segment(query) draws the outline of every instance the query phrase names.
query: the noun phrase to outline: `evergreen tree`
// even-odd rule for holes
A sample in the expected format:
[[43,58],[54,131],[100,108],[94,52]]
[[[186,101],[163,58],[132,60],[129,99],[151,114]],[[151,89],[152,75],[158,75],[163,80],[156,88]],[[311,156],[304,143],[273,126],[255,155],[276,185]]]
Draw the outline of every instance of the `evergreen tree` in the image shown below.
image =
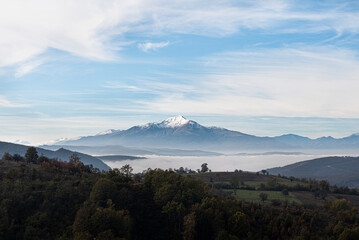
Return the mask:
[[208,164],[207,163],[203,163],[201,166],[201,172],[206,172],[210,169],[208,169]]
[[25,153],[25,158],[28,163],[37,163],[38,155],[38,153],[35,147],[29,147],[27,150],[26,155]]

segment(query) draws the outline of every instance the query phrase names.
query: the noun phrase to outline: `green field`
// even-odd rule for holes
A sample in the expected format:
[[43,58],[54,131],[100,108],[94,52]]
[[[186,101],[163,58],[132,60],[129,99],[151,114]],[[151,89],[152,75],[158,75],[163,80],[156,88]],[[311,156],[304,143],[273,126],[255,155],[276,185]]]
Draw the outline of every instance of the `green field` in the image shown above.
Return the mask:
[[287,200],[290,203],[294,202],[298,204],[301,204],[301,200],[300,202],[292,193],[289,193],[289,195],[283,195],[281,191],[267,191],[249,190],[245,190],[239,189],[235,191],[233,190],[227,190],[223,189],[223,191],[231,193],[232,195],[241,200],[252,202],[260,203],[262,202],[259,196],[261,192],[262,193],[266,193],[268,196],[267,200],[263,203],[271,203],[271,200],[276,199],[283,201]]
[[208,172],[206,173],[202,173],[188,174],[190,176],[203,179],[207,183],[220,184],[231,185],[231,179],[236,175],[238,179],[239,183],[239,188],[243,187],[248,186],[258,189],[261,184],[267,185],[268,183],[273,181],[277,183],[282,185],[286,185],[289,187],[293,187],[297,185],[304,185],[304,183],[299,181],[291,181],[288,179],[270,175],[266,175],[260,174],[258,175],[254,173],[244,172],[240,173],[228,172]]
[[[296,181],[292,181],[285,179],[281,179],[275,178],[277,183],[278,183],[282,185],[287,185],[289,187],[293,187],[297,185],[297,184],[302,185],[304,185],[304,183]],[[260,184],[268,184],[269,181],[244,181],[245,185],[254,186],[257,188],[260,187]]]

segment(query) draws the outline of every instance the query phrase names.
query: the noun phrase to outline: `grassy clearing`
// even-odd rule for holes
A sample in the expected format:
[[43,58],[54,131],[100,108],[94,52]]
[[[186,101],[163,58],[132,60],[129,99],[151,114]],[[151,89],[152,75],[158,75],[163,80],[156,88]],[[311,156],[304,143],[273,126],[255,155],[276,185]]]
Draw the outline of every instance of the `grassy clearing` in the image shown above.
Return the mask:
[[289,179],[279,178],[278,179],[278,183],[283,184],[285,184],[289,186],[289,187],[293,187],[297,185],[297,184],[301,185],[305,185],[305,183],[297,181],[290,181]]
[[[256,189],[260,187],[261,184],[267,184],[267,181],[244,181],[244,183],[243,181],[244,185],[256,188]],[[240,185],[241,188],[243,185]]]
[[[240,181],[239,184],[239,188],[243,188],[247,186],[257,189],[257,190],[261,188],[261,185],[263,185],[267,186],[268,184],[271,180],[267,181],[266,181],[260,180],[262,181]],[[304,184],[300,182],[294,182],[296,181],[291,182],[290,180],[282,179],[277,179],[276,182],[282,185],[286,185],[289,189],[289,187],[293,187],[297,185],[297,184],[302,185]],[[220,184],[231,185],[231,182],[229,181],[213,181],[214,184]],[[209,183],[208,181],[207,183]]]
[[232,195],[241,200],[243,200],[249,202],[253,202],[260,203],[262,202],[259,196],[262,193],[266,193],[268,196],[267,200],[263,202],[266,203],[270,204],[272,200],[277,199],[283,201],[287,200],[290,203],[294,202],[301,205],[301,201],[296,198],[293,194],[289,192],[289,195],[283,195],[281,191],[269,191],[249,190],[245,190],[239,189],[235,191],[236,190],[227,190],[223,189],[223,191],[232,193]]
[[[302,185],[305,183],[295,181],[291,181],[286,179],[280,178],[275,178],[276,179],[276,182],[282,185],[287,185],[289,187],[293,187],[297,185],[297,184]],[[244,181],[244,185],[251,186],[255,187],[257,189],[259,188],[261,184],[267,185],[265,184],[267,184],[274,179],[274,177],[273,178],[267,181]]]
[[274,181],[280,184],[285,185],[289,187],[293,187],[298,184],[303,185],[304,183],[297,181],[291,181],[288,179],[270,175],[265,175],[246,172],[237,173],[231,172],[208,172],[206,173],[201,173],[187,174],[193,177],[203,179],[207,183],[219,184],[223,184],[230,185],[231,183],[231,179],[236,175],[239,182],[239,187],[250,186],[258,189],[262,183],[265,185],[272,181]]

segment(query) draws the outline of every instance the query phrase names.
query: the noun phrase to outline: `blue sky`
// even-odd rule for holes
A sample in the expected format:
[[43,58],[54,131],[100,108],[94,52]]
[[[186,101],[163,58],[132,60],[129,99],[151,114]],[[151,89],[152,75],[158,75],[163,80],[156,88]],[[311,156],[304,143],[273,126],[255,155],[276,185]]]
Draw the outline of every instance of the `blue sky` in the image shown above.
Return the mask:
[[313,137],[328,136],[341,137],[359,132],[359,1],[232,1],[190,0],[174,1],[152,0],[94,0],[62,1],[36,0],[30,1],[14,0],[0,2],[0,141],[25,141],[35,144],[45,143],[58,138],[91,135],[107,129],[125,129],[134,125],[162,119],[175,115],[181,115],[205,125],[219,126],[261,136],[271,136],[292,133]]

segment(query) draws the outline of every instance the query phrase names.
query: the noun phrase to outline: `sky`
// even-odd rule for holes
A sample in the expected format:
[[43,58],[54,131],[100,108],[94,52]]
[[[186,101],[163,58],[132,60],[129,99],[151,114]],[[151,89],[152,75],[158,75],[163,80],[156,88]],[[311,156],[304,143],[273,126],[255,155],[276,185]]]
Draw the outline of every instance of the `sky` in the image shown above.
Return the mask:
[[229,0],[183,0],[179,1],[149,0],[13,0],[0,2],[0,141],[36,144],[48,143],[56,139],[90,135],[109,129],[126,129],[132,126],[160,120],[177,115],[182,115],[203,125],[223,127],[260,136],[274,136],[293,133],[314,138],[324,136],[344,137],[359,132],[359,2],[331,0],[314,1],[298,0],[259,0],[255,1]]

